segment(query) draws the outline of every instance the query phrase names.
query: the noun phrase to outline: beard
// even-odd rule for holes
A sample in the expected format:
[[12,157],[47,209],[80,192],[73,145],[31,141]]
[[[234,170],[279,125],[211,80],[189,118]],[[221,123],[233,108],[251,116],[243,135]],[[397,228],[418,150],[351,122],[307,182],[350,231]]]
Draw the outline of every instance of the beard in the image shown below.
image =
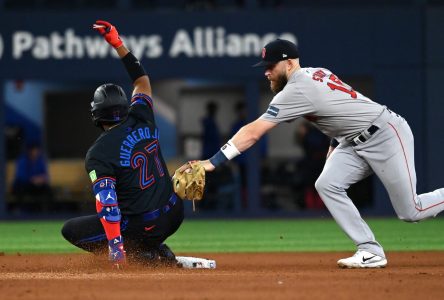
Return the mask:
[[284,88],[287,83],[287,78],[285,74],[280,74],[276,81],[270,81],[270,88],[272,92],[276,94],[280,92]]

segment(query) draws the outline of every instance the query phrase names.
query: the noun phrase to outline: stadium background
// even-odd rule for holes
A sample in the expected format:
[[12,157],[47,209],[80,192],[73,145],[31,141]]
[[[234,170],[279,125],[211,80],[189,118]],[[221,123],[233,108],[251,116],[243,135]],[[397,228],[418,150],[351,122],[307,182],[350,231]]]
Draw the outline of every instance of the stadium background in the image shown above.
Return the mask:
[[[152,79],[163,151],[171,169],[188,159],[200,158],[202,128],[201,123],[208,101],[219,103],[217,118],[223,141],[230,136],[230,128],[234,119],[234,106],[239,100],[246,103],[248,120],[252,120],[262,113],[272,97],[261,70],[249,67],[257,60],[263,44],[276,37],[288,38],[299,45],[302,66],[322,66],[330,69],[356,89],[404,116],[409,122],[415,135],[416,159],[419,192],[439,187],[441,183],[443,137],[440,133],[443,114],[439,79],[443,66],[444,39],[441,30],[444,18],[443,1],[410,0],[376,1],[321,1],[88,1],[0,1],[0,72],[1,122],[6,132],[0,144],[0,169],[2,173],[0,187],[0,214],[4,218],[16,215],[43,215],[37,209],[22,213],[14,211],[14,197],[10,195],[15,159],[27,142],[36,140],[42,144],[48,157],[51,184],[56,197],[49,213],[66,213],[91,208],[90,188],[83,170],[83,156],[98,133],[89,123],[88,107],[94,87],[105,82],[117,82],[130,92],[130,84],[122,67],[91,29],[92,22],[98,18],[112,20],[126,37],[129,48],[139,55]],[[201,214],[250,216],[324,214],[324,209],[311,210],[304,207],[304,197],[298,189],[298,162],[306,155],[295,139],[298,121],[275,129],[266,139],[266,155],[257,146],[247,152],[247,189],[242,194],[236,164],[209,184],[213,186],[208,206],[202,205]],[[393,213],[385,191],[378,180],[371,178],[355,192],[354,197],[359,207],[369,214],[384,215]]]
[[[124,69],[90,26],[97,19],[110,20],[118,27],[130,49],[138,54],[152,81],[162,149],[171,171],[188,159],[201,158],[202,121],[207,104],[212,101],[219,105],[217,120],[223,142],[229,137],[239,100],[246,104],[248,120],[253,120],[263,112],[272,97],[261,69],[249,67],[258,60],[262,46],[269,40],[280,36],[298,43],[303,66],[328,68],[359,91],[404,116],[414,132],[419,193],[442,186],[444,136],[442,132],[443,109],[440,76],[444,68],[444,0],[438,0],[228,0],[108,0],[0,0],[0,125],[4,130],[0,143],[0,293],[11,299],[115,299],[119,298],[142,299],[155,295],[163,299],[213,298],[248,299],[310,299],[353,298],[442,299],[444,292],[442,287],[444,238],[441,218],[412,225],[397,221],[386,192],[376,177],[350,189],[351,196],[389,254],[389,268],[382,272],[342,272],[336,269],[335,260],[353,252],[354,247],[322,206],[308,207],[301,163],[307,155],[297,137],[302,120],[282,125],[271,132],[262,143],[243,154],[247,162],[247,181],[245,189],[241,187],[239,166],[235,162],[210,181],[211,189],[195,214],[187,202],[185,224],[167,242],[177,253],[211,257],[218,261],[218,269],[213,272],[130,270],[122,274],[106,272],[105,262],[84,254],[65,241],[59,233],[63,220],[76,215],[94,212],[94,201],[83,161],[86,150],[100,132],[92,126],[89,114],[89,103],[96,86],[106,82],[119,83],[129,95],[131,87]],[[49,206],[43,207],[35,197],[28,197],[20,207],[11,191],[16,159],[26,144],[40,142],[47,157],[54,197]],[[105,289],[110,278],[114,279],[112,290]]]

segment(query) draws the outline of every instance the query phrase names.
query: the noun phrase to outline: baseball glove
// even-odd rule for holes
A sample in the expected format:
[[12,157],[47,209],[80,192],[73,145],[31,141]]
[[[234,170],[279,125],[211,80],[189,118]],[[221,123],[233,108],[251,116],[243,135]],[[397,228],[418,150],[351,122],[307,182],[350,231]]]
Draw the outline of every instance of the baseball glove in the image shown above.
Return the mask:
[[182,173],[178,170],[176,170],[172,179],[175,193],[182,199],[197,201],[202,200],[204,192],[205,182],[205,169],[199,161],[188,161],[189,168],[182,172]]

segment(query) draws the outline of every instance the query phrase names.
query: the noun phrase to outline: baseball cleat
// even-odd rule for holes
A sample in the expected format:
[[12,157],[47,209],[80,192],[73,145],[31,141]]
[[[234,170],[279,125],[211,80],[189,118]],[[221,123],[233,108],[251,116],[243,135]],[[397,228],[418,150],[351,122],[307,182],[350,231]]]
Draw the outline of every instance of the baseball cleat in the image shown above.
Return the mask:
[[337,262],[339,267],[344,268],[384,268],[387,264],[386,258],[379,256],[363,250],[358,250],[352,257],[341,259]]

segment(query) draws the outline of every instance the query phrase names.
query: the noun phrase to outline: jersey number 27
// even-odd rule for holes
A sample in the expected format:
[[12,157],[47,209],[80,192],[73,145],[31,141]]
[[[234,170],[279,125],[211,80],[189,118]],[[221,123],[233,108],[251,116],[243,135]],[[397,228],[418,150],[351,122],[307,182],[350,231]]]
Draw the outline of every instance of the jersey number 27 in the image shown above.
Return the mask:
[[144,148],[144,152],[135,152],[131,158],[131,165],[133,169],[139,168],[139,184],[141,189],[145,189],[149,187],[155,183],[154,175],[149,173],[149,165],[150,159],[154,159],[155,164],[157,170],[160,177],[164,177],[164,173],[162,165],[158,155],[158,148],[159,148],[157,139],[149,144]]

